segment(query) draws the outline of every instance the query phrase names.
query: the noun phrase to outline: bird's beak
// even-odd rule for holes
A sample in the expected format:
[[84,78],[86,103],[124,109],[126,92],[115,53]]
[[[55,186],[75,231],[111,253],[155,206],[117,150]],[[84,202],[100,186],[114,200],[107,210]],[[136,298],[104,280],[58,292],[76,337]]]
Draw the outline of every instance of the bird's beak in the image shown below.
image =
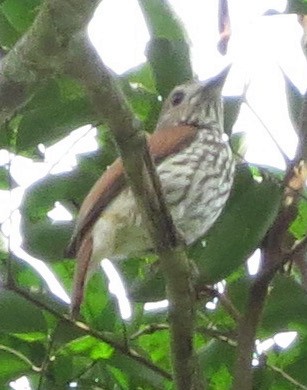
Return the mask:
[[208,88],[211,89],[211,88],[215,90],[221,91],[223,87],[227,77],[232,64],[231,64],[226,67],[218,74],[212,78],[205,82],[205,88],[208,89]]

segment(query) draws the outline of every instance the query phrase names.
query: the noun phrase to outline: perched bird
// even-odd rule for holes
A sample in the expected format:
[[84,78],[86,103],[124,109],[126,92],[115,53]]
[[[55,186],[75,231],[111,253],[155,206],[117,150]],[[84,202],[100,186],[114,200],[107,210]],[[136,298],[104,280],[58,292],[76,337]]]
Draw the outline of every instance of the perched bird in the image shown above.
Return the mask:
[[[229,195],[233,180],[234,164],[230,148],[223,136],[223,109],[221,97],[221,91],[229,70],[227,68],[217,76],[205,82],[194,81],[175,87],[164,103],[155,131],[148,139],[148,145],[160,179],[166,203],[169,209],[176,227],[188,245],[204,235],[213,224],[221,212]],[[122,162],[119,157],[103,174],[93,187],[82,204],[71,241],[67,252],[69,256],[77,258],[71,308],[73,316],[77,314],[83,298],[84,286],[89,269],[98,265],[103,258],[114,260],[145,254],[154,249],[131,190],[126,184]]]

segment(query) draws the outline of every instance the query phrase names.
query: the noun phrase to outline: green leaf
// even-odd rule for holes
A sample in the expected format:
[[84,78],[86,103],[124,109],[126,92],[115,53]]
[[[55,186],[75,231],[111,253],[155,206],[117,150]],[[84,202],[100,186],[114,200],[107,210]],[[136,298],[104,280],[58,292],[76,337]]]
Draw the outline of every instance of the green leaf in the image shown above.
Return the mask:
[[54,339],[53,337],[55,347],[58,349],[66,347],[64,346],[74,340],[84,336],[84,332],[81,329],[77,328],[71,324],[62,322],[59,322],[56,326],[54,330]]
[[62,260],[58,262],[53,262],[49,265],[53,272],[57,278],[61,283],[67,292],[68,291],[72,291],[72,290],[74,271],[76,263],[75,259],[71,260]]
[[[47,329],[45,320],[42,311],[37,307],[22,297],[12,291],[2,290],[0,293],[0,330],[8,333],[21,335],[25,334],[27,337],[31,337],[35,340],[45,338]],[[18,313],[18,319],[17,321],[16,313]]]
[[[205,376],[208,380],[210,384],[212,389],[226,390],[231,388],[231,383],[232,379],[231,374],[233,366],[235,359],[235,348],[224,342],[217,340],[212,340],[204,347],[198,351],[199,360]],[[221,387],[215,387],[217,386],[223,386]]]
[[167,1],[159,0],[139,0],[139,4],[144,15],[146,22],[150,35],[159,38],[164,38],[172,40],[181,40],[185,39],[186,32],[185,34],[184,28],[182,24],[175,15],[171,7]]
[[304,15],[307,14],[307,1],[305,0],[288,0],[287,12],[290,13],[295,13]]
[[128,389],[142,389],[163,390],[167,389],[168,381],[164,377],[134,360],[120,353],[115,351],[111,357],[108,362],[108,367],[112,366],[113,368],[112,370],[114,374],[114,368],[119,368],[123,372],[128,374],[128,382],[129,384]]
[[[158,365],[158,366],[163,367],[168,370],[171,370],[170,355],[169,345],[170,341],[170,335],[168,330],[157,331],[147,335],[142,335],[137,341],[137,345],[135,342],[135,348],[141,349],[142,352],[150,357],[151,361]],[[150,320],[151,324],[159,323],[163,323],[163,321],[154,321],[153,318]],[[156,317],[150,314],[146,316],[150,319],[150,317]]]
[[25,32],[30,26],[39,10],[39,7],[41,3],[41,0],[5,0],[1,5],[2,12],[10,23],[15,29],[21,33]]
[[0,46],[5,49],[10,48],[15,44],[19,37],[19,35],[16,31],[8,21],[6,17],[3,14],[0,7]]
[[[18,115],[14,117],[7,125],[2,125],[1,132],[0,145],[3,147],[11,146],[13,137],[13,143],[15,147],[14,152],[25,153],[33,152],[40,142],[47,146],[61,139],[75,129],[86,124],[94,122],[96,117],[88,98],[84,91],[78,83],[66,77],[58,77],[53,79],[49,79],[41,83],[30,100],[18,111]],[[9,128],[14,135],[5,134]]]
[[10,188],[10,177],[7,167],[0,167],[0,190],[9,190]]
[[154,38],[148,43],[147,57],[152,67],[156,82],[156,87],[158,92],[163,98],[167,97],[171,90],[176,86],[192,79],[192,73],[189,56],[189,49],[186,43],[181,40],[176,41],[172,40],[172,41],[165,38]]
[[295,129],[297,133],[300,127],[301,113],[304,98],[303,96],[287,75],[283,73],[285,81],[286,93],[288,103],[288,107],[290,118],[292,122],[294,129]]
[[114,299],[108,291],[108,286],[106,280],[106,276],[100,271],[94,275],[89,281],[86,288],[84,299],[81,309],[81,313],[84,317],[87,323],[88,323],[97,330],[104,330],[115,331],[116,327],[116,322],[117,318],[121,322],[118,310],[114,303]]
[[4,385],[8,385],[7,381],[8,382],[25,374],[31,371],[30,363],[18,356],[18,351],[10,351],[1,350],[1,346],[0,345],[0,363],[1,367],[0,374],[0,384],[5,388],[9,388]]
[[6,333],[0,333],[0,349],[10,351],[10,350],[18,352],[24,360],[29,359],[34,365],[39,366],[41,365],[45,357],[46,353],[45,345],[42,342],[30,340],[23,340],[18,336],[12,336]]
[[230,139],[230,145],[233,153],[235,157],[239,161],[243,159],[240,157],[244,157],[247,150],[246,133],[242,132],[237,133],[233,134],[232,135]]
[[155,83],[151,67],[148,63],[146,63],[138,66],[129,70],[123,74],[120,78],[120,80],[124,80],[130,82],[128,83],[133,83],[140,84],[146,91],[157,94],[156,88],[155,87]]
[[72,356],[68,356],[56,356],[52,361],[48,368],[46,375],[49,381],[52,381],[54,388],[60,388],[57,386],[61,386],[61,388],[65,388],[72,378],[73,368]]
[[149,91],[140,85],[136,88],[131,88],[130,84],[125,80],[121,84],[127,98],[136,116],[144,123],[144,127],[146,131],[151,132],[155,129],[156,123],[160,112],[161,106],[161,102],[158,101],[157,94]]
[[42,289],[46,284],[45,280],[41,276],[32,266],[24,262],[17,259],[13,259],[16,260],[11,264],[12,270],[12,274],[14,279],[19,286],[24,288],[27,290],[34,290],[38,291]]
[[71,356],[75,355],[79,355],[88,357],[93,360],[104,359],[109,359],[113,352],[113,348],[109,345],[90,336],[83,336],[83,337],[76,339],[65,345],[65,347],[61,349],[60,353],[63,355]]
[[299,202],[298,209],[298,213],[295,219],[292,223],[289,229],[290,231],[297,240],[299,240],[305,237],[307,233],[307,202],[304,198]]
[[270,292],[264,309],[262,325],[262,329],[269,333],[288,330],[293,330],[300,329],[301,326],[306,326],[307,316],[307,295],[300,284],[299,284],[291,278],[283,275],[279,275],[275,277],[273,284],[273,288]]
[[[298,382],[306,386],[307,383],[307,375],[306,366],[307,362],[306,333],[300,332],[299,336],[299,340],[294,347],[292,346],[286,350],[282,351],[277,358],[277,362],[275,364],[282,369],[282,371],[289,375],[293,378]],[[284,356],[288,354],[290,356]]]
[[28,223],[26,229],[24,229],[24,233],[23,248],[34,256],[48,261],[63,259],[66,246],[67,246],[72,235],[73,229],[73,222],[53,222],[46,220],[34,224]]
[[21,208],[23,218],[21,227],[24,238],[23,246],[31,253],[38,257],[42,257],[46,260],[57,260],[64,257],[64,251],[69,241],[71,235],[73,222],[53,222],[47,217],[47,213],[53,208],[56,201],[62,201],[66,204],[71,201],[73,205],[80,205],[86,194],[101,174],[101,172],[105,164],[101,152],[88,158],[83,160],[79,165],[77,169],[72,172],[48,176],[38,181],[27,189]]
[[225,96],[223,97],[224,109],[224,131],[229,137],[232,133],[232,129],[239,115],[240,110],[242,102],[243,101],[242,96]]
[[18,151],[26,151],[37,146],[40,143],[44,143],[46,146],[59,140],[73,130],[77,128],[92,122],[94,116],[92,115],[88,101],[85,99],[77,99],[71,102],[61,101],[55,101],[52,105],[24,112],[23,116],[18,129],[18,134],[16,146]]
[[251,286],[252,281],[252,277],[245,276],[231,283],[227,283],[227,292],[231,301],[235,303],[235,307],[240,311],[238,312],[243,312],[246,306],[249,290]]
[[198,241],[189,251],[190,255],[196,262],[200,270],[200,284],[211,284],[223,279],[240,266],[258,246],[276,217],[280,206],[282,189],[273,181],[264,179],[261,183],[247,179],[249,174],[245,169],[237,171],[234,187],[232,193],[223,213],[202,241]]
[[293,390],[293,385],[283,378],[282,375],[275,372],[267,367],[259,367],[255,368],[254,373],[253,384],[253,388],[259,390]]
[[166,1],[158,0],[138,0],[146,21],[151,37],[147,50],[147,56],[155,78],[157,90],[162,97],[166,97],[175,86],[184,82],[192,78],[192,70],[189,55],[189,47],[186,41],[186,34],[181,23],[176,17],[170,6]]

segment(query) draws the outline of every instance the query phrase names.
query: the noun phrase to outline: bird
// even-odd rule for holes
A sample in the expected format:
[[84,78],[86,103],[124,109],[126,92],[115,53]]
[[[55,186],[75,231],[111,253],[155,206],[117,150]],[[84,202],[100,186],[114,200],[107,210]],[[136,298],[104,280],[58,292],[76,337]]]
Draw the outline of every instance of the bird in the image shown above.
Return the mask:
[[[192,80],[174,88],[163,104],[155,130],[147,139],[148,147],[156,167],[164,198],[176,228],[184,240],[186,245],[190,245],[205,234],[214,223],[222,211],[231,191],[234,174],[234,160],[227,140],[223,132],[223,108],[221,92],[229,71],[230,65],[214,77],[203,82]],[[72,237],[66,252],[66,257],[76,257],[76,262],[71,303],[71,314],[74,319],[79,313],[83,298],[83,294],[88,275],[96,269],[102,259],[119,260],[144,255],[155,250],[145,226],[131,189],[126,182],[122,160],[118,157],[113,164],[103,173],[85,198],[79,212]]]

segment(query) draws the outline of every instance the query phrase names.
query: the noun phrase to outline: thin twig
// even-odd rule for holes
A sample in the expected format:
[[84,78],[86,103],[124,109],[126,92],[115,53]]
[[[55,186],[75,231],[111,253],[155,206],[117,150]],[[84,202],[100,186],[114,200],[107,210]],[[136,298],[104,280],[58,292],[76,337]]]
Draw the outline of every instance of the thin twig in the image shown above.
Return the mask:
[[246,98],[245,96],[244,102],[259,121],[266,131],[270,137],[281,154],[287,166],[290,164],[290,160],[278,143],[271,132],[262,119],[255,110],[250,104]]
[[222,293],[218,292],[215,288],[207,287],[201,291],[205,293],[205,294],[209,294],[211,298],[212,297],[218,298],[221,304],[224,308],[226,312],[230,315],[233,320],[237,323],[239,322],[241,318],[241,314],[240,313],[232,302],[228,295],[224,292]]
[[290,255],[292,256],[298,253],[306,251],[307,247],[307,235],[300,240],[296,241],[289,252]]
[[50,357],[53,346],[55,333],[53,331],[51,335],[49,335],[49,337],[48,344],[45,356],[41,366],[41,368],[39,380],[37,388],[37,390],[39,390],[43,389],[43,384],[44,376],[48,368],[50,361]]
[[16,286],[11,290],[18,294],[41,309],[45,310],[63,322],[95,338],[108,344],[115,349],[121,353],[145,366],[160,375],[164,378],[168,380],[172,380],[172,376],[168,372],[157,366],[134,350],[132,349],[127,349],[124,344],[113,339],[108,335],[102,332],[97,331],[91,328],[86,324],[82,322],[78,321],[74,321],[67,315],[62,314],[58,312],[52,308],[48,305],[35,298],[30,294],[26,291]]
[[301,285],[306,292],[307,290],[307,251],[305,246],[305,251],[301,250],[292,254],[291,255],[291,260],[296,266],[300,272],[301,278]]
[[256,332],[262,313],[269,283],[274,274],[273,272],[264,274],[260,271],[250,289],[247,302],[245,314],[240,322],[238,330],[238,339],[237,358],[235,364],[233,390],[252,390],[252,380],[253,374],[251,362],[253,353],[255,346],[255,338]]
[[7,262],[6,279],[6,283],[9,285],[13,285],[14,281],[12,269],[12,263],[11,248],[11,244],[12,222],[12,218],[13,212],[11,209],[11,201],[13,185],[11,171],[12,158],[11,153],[9,153],[8,169],[8,173],[9,195],[9,205],[10,213],[8,218],[9,222],[9,233],[7,238],[8,240],[8,253]]
[[238,346],[237,345],[237,336],[236,332],[232,331],[223,331],[216,329],[212,327],[205,327],[201,326],[196,328],[196,331],[204,335],[204,336],[208,336],[227,343],[228,344],[234,347]]
[[169,330],[169,325],[167,324],[150,324],[152,325],[147,325],[147,326],[139,330],[130,336],[129,340],[134,340],[144,335],[147,335],[152,334],[156,332],[165,330]]
[[[245,314],[242,320],[239,328],[237,358],[235,366],[235,371],[233,387],[234,390],[248,390],[252,389],[253,374],[252,365],[252,355],[254,348],[256,333],[261,317],[270,282],[278,270],[288,259],[287,254],[294,242],[294,238],[289,232],[289,226],[296,217],[298,209],[298,203],[299,199],[298,192],[303,190],[304,183],[306,179],[307,140],[306,133],[307,121],[302,120],[300,143],[293,161],[288,163],[286,173],[284,179],[284,190],[283,199],[280,210],[272,226],[267,233],[263,243],[262,252],[263,260],[261,263],[261,269],[250,289]],[[303,106],[303,113],[302,118],[307,117],[307,96],[306,94]],[[297,190],[296,192],[288,190],[288,187],[293,187]]]
[[268,367],[273,371],[278,373],[279,374],[286,380],[299,389],[303,390],[307,390],[307,386],[305,386],[296,380],[288,374],[281,369],[273,365],[267,364],[267,368]]
[[235,321],[237,324],[241,319],[241,315],[240,313],[231,301],[227,294],[223,293],[218,293],[218,295],[217,296],[220,301],[221,304],[228,313]]
[[25,363],[30,366],[32,370],[36,372],[40,372],[41,371],[40,367],[35,366],[27,357],[18,351],[15,350],[9,347],[2,345],[0,345],[0,350],[7,352],[17,357]]

